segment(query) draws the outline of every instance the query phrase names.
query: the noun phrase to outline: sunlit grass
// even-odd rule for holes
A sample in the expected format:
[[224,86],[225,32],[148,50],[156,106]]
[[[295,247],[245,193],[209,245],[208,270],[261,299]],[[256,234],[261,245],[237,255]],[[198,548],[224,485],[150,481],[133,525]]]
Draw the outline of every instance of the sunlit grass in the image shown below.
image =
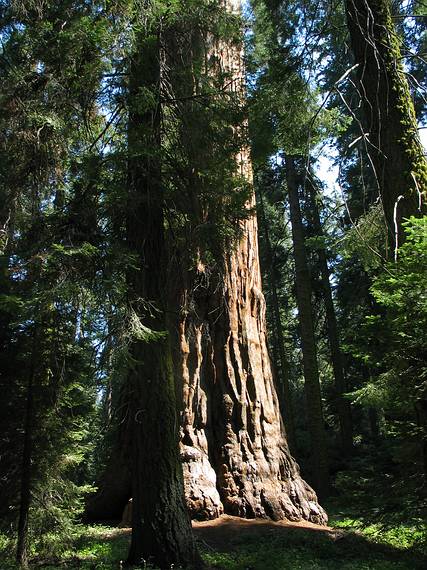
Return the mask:
[[[205,542],[199,544],[203,557],[209,568],[221,570],[411,570],[425,568],[420,546],[423,534],[421,528],[401,525],[384,531],[379,525],[364,526],[360,520],[338,513],[331,517],[330,524],[337,532],[315,532],[305,529],[289,529],[283,532],[241,534],[234,536],[226,550],[214,549]],[[129,532],[122,529],[98,525],[94,526],[81,526],[76,529],[69,548],[65,549],[56,557],[50,554],[48,558],[41,552],[32,554],[31,568],[57,569],[110,570],[121,568],[120,561],[125,561],[130,538]],[[14,570],[16,566],[13,561],[13,542],[0,534],[0,570]],[[60,537],[51,536],[52,542],[56,545]]]
[[355,532],[365,537],[369,542],[389,546],[402,552],[411,550],[422,554],[426,554],[427,540],[427,522],[420,519],[414,520],[407,524],[396,524],[390,527],[386,526],[382,523],[367,523],[362,519],[351,516],[347,513],[329,509],[329,522],[330,526],[350,532]]
[[258,540],[247,540],[235,545],[235,551],[226,553],[206,552],[204,556],[205,560],[215,568],[227,570],[245,570],[249,568],[253,570],[389,570],[412,570],[424,567],[420,554],[413,555],[401,544],[397,550],[385,538],[381,544],[358,532],[332,534],[295,530],[280,536],[272,537],[262,537]]

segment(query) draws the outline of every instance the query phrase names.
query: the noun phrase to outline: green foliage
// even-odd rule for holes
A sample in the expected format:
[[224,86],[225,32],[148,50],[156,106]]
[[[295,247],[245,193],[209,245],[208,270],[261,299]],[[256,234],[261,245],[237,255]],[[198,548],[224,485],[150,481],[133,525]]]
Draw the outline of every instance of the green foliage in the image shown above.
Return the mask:
[[[416,545],[421,536],[421,531],[407,526],[396,527],[385,532],[375,526],[364,527],[360,520],[340,510],[333,516],[331,525],[334,529],[331,533],[306,529],[283,529],[279,532],[258,530],[258,533],[242,531],[229,539],[227,546],[212,548],[206,543],[200,543],[203,558],[211,567],[226,570],[244,570],[248,568],[263,570],[268,567],[274,570],[309,570],[313,569],[322,570],[340,569],[351,570],[415,570],[423,567],[423,558],[421,552],[417,552]],[[120,560],[125,560],[129,539],[129,531],[101,526],[86,527],[82,526],[74,529],[71,543],[59,552],[43,557],[35,551],[34,563],[43,559],[45,568],[98,568],[112,570],[118,566]],[[5,570],[11,570],[16,567],[6,556],[4,564]],[[0,549],[10,546],[0,534]],[[55,542],[53,534],[50,539]]]
[[337,478],[337,486],[350,502],[358,505],[368,521],[376,521],[386,528],[400,520],[418,526],[426,515],[425,489],[425,447],[426,429],[425,414],[427,363],[425,348],[425,332],[427,325],[427,309],[425,291],[425,276],[427,272],[427,233],[426,218],[412,218],[405,224],[407,239],[398,252],[397,261],[388,263],[377,269],[370,288],[372,302],[360,306],[357,321],[345,333],[353,337],[347,347],[360,367],[358,371],[363,380],[348,396],[361,411],[366,410],[371,418],[373,413],[377,419],[377,432],[369,433],[364,426],[357,455]]
[[[64,548],[83,509],[84,496],[90,491],[87,467],[93,447],[93,434],[96,423],[96,361],[93,342],[99,331],[95,316],[103,302],[93,284],[105,261],[98,223],[96,179],[100,161],[87,150],[106,124],[99,112],[99,84],[109,65],[105,50],[110,40],[108,20],[100,18],[95,6],[80,2],[67,1],[62,3],[14,2],[1,3],[2,40],[0,66],[2,76],[0,126],[0,221],[2,232],[0,325],[0,385],[3,397],[0,412],[0,466],[1,525],[10,535],[16,531],[20,494],[21,470],[25,429],[30,435],[31,450],[30,469],[31,502],[29,524],[31,541],[40,552],[50,553]],[[30,393],[32,398],[32,413],[28,416]]]
[[[321,43],[310,45],[315,40],[316,26],[321,26],[321,17],[329,17],[328,8],[320,4],[274,3],[255,0],[252,4],[253,14],[253,35],[249,40],[249,71],[253,73],[250,92],[251,133],[254,161],[263,161],[280,151],[287,154],[308,156],[317,145],[345,130],[351,121],[338,106],[333,107],[321,104],[322,91],[318,86],[318,77],[312,77],[312,62],[305,61],[304,52],[308,59],[315,54],[319,60],[323,47]],[[305,49],[301,50],[301,43],[306,40]],[[319,68],[313,73],[320,74]],[[309,44],[312,50],[310,55]]]
[[[44,568],[53,569],[59,566],[66,568],[77,568],[89,569],[94,567],[111,570],[117,566],[120,560],[125,560],[129,538],[126,532],[103,526],[86,527],[77,525],[73,527],[65,544],[63,540],[63,535],[54,531],[44,536],[44,544],[37,543],[33,553],[35,564],[42,562]],[[12,559],[8,556],[11,551],[12,543],[4,535],[0,535],[0,552],[4,558],[4,570],[11,570],[17,568]]]
[[399,524],[391,522],[387,525],[378,522],[373,524],[369,519],[369,515],[366,519],[362,516],[354,517],[351,511],[350,502],[344,506],[337,503],[331,505],[329,524],[334,528],[341,529],[362,535],[369,541],[376,544],[391,547],[401,552],[407,551],[412,553],[416,556],[425,556],[426,552],[427,536],[427,528],[425,522],[421,519],[416,519]]
[[387,350],[373,353],[368,351],[369,357],[381,372],[374,380],[352,394],[357,401],[391,410],[396,414],[412,414],[419,400],[425,398],[425,385],[427,377],[427,365],[425,356],[424,335],[427,325],[427,300],[425,292],[425,276],[427,272],[427,218],[413,219],[405,224],[407,239],[400,249],[397,262],[388,263],[380,274],[374,279],[371,290],[374,297],[379,306],[385,309],[383,315],[372,315],[366,318],[365,333],[371,337],[381,331],[380,346],[386,346]]
[[382,207],[379,203],[371,206],[367,212],[359,217],[357,221],[350,227],[346,233],[342,247],[342,255],[346,258],[356,257],[363,267],[366,272],[374,272],[382,267],[386,258],[387,228],[384,222]]

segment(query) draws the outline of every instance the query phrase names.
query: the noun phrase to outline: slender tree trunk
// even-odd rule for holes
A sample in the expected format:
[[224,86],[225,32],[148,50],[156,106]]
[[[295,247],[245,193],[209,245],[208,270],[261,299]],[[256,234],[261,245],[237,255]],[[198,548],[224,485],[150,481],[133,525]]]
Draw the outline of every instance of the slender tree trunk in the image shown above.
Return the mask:
[[427,398],[420,399],[415,402],[415,409],[417,425],[421,433],[420,442],[420,452],[421,462],[423,469],[424,474],[424,478],[427,478]]
[[28,552],[27,550],[29,513],[31,501],[31,469],[32,457],[33,439],[34,391],[34,381],[35,367],[34,362],[36,345],[35,338],[35,333],[33,333],[32,351],[26,397],[26,404],[24,424],[24,438],[22,456],[21,478],[20,501],[18,524],[16,558],[19,565],[23,568],[28,568]]
[[401,62],[400,41],[397,35],[392,21],[390,0],[346,0],[347,19],[353,53],[357,67],[360,92],[365,117],[366,147],[372,161],[392,244],[395,243],[396,228],[398,236],[398,245],[402,243],[404,237],[401,220],[412,215],[418,216],[427,213],[427,163],[417,130],[417,123],[408,84]]
[[276,360],[280,365],[280,374],[276,380],[279,391],[279,396],[280,406],[286,429],[287,437],[291,451],[295,450],[296,441],[295,436],[294,416],[292,408],[292,402],[289,377],[290,375],[290,368],[286,353],[282,325],[280,315],[280,306],[278,296],[278,290],[275,269],[275,261],[270,239],[268,224],[266,220],[263,200],[262,191],[257,192],[258,204],[258,210],[265,240],[268,269],[269,285],[271,289],[271,295],[272,307],[274,318],[274,350],[276,353]]
[[[320,267],[321,279],[326,316],[327,331],[337,398],[337,407],[339,420],[342,449],[345,454],[351,452],[353,445],[353,433],[351,411],[350,403],[344,399],[343,395],[347,390],[346,382],[340,345],[338,328],[330,281],[330,274],[328,266],[326,252],[324,248],[320,247],[317,252]],[[318,193],[316,188],[309,176],[305,178],[306,186],[310,195],[311,209],[313,227],[316,237],[324,237],[318,206]]]
[[[179,452],[179,427],[170,348],[165,319],[165,284],[167,261],[165,257],[163,218],[164,201],[160,175],[160,40],[157,31],[152,28],[137,34],[137,50],[131,62],[130,77],[128,144],[129,149],[128,170],[128,209],[127,234],[129,250],[136,256],[136,267],[129,270],[128,279],[130,312],[134,315],[135,338],[130,349],[132,365],[128,380],[130,401],[129,418],[131,433],[132,479],[132,536],[128,559],[128,564],[153,563],[163,569],[176,565],[193,566],[198,560],[190,520],[185,506],[182,470]],[[146,111],[139,97],[148,91],[152,94],[155,103],[148,102]]]
[[305,385],[305,391],[307,415],[307,421],[310,434],[312,465],[312,475],[315,488],[321,497],[326,497],[328,490],[328,465],[326,441],[322,408],[319,377],[311,300],[311,286],[310,275],[304,241],[304,234],[298,192],[299,181],[293,157],[286,156],[286,176],[290,209],[296,275],[295,276],[296,294],[299,317]]

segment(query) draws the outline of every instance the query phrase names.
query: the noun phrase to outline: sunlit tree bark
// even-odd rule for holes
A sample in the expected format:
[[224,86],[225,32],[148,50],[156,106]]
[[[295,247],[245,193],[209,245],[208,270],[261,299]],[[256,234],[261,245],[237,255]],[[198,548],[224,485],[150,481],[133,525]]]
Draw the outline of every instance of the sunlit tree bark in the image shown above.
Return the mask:
[[[222,274],[210,275],[202,263],[196,268],[197,292],[191,299],[192,310],[179,322],[179,338],[181,349],[176,367],[184,382],[184,408],[182,445],[188,504],[193,516],[216,517],[221,511],[238,516],[304,519],[322,523],[326,518],[313,491],[301,478],[298,467],[290,453],[281,417],[266,340],[265,300],[262,292],[257,237],[257,219],[252,213],[247,219],[241,222],[241,237],[237,245],[224,252]],[[244,72],[241,46],[222,44],[215,48],[221,68],[232,75],[232,88],[244,97]],[[236,171],[252,183],[252,173],[248,149],[243,148],[237,157]],[[227,5],[229,10],[239,9],[230,1]],[[253,195],[247,208],[253,208],[255,200]]]

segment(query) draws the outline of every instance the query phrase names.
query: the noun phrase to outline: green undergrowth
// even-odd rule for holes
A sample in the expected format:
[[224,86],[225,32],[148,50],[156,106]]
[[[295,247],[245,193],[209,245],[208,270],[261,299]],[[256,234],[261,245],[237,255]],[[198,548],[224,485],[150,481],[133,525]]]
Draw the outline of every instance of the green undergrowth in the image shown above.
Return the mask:
[[[222,570],[414,570],[426,568],[423,548],[423,533],[421,528],[403,525],[384,530],[378,525],[364,526],[360,520],[337,511],[330,518],[330,525],[335,529],[331,533],[306,529],[268,529],[261,527],[259,531],[222,532],[222,539],[213,547],[208,539],[200,541],[199,547],[208,568]],[[104,570],[121,568],[121,561],[126,558],[130,535],[128,531],[106,526],[81,526],[76,531],[70,546],[62,551],[60,555],[46,557],[33,551],[30,568],[59,569]],[[12,570],[16,568],[11,555],[13,544],[0,534],[0,570]]]
[[293,529],[286,532],[256,537],[242,537],[234,541],[232,551],[222,553],[214,551],[205,553],[204,559],[214,568],[226,570],[380,570],[414,570],[426,567],[426,560],[420,543],[421,533],[411,528],[403,527],[395,528],[385,532],[373,525],[363,528],[360,521],[347,518],[339,520],[335,517],[330,521],[335,531],[327,533],[305,529]]
[[[76,529],[71,543],[56,556],[51,554],[51,548],[48,549],[49,555],[33,551],[30,560],[30,568],[41,568],[45,570],[62,569],[73,569],[92,570],[99,569],[110,570],[121,568],[121,561],[126,558],[130,536],[128,532],[113,527],[97,525],[80,526]],[[10,554],[15,546],[13,542],[0,535],[0,570],[15,570],[17,567]],[[56,537],[52,535],[51,542],[56,543]]]
[[330,518],[329,524],[334,528],[357,534],[363,537],[371,544],[383,545],[402,553],[411,553],[417,556],[423,556],[427,554],[427,525],[420,520],[414,521],[410,524],[405,525],[401,524],[387,527],[382,522],[374,523],[368,523],[346,514],[334,513]]

